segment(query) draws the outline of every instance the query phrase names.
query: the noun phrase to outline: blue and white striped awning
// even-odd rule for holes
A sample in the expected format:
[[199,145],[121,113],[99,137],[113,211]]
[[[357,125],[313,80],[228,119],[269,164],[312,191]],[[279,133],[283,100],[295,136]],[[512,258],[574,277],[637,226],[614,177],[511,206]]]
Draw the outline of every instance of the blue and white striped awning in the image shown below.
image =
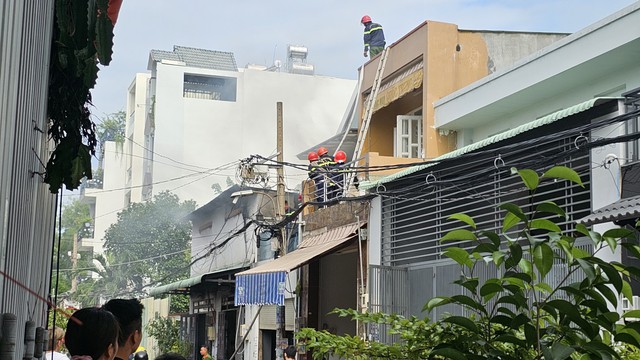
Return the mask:
[[320,235],[310,236],[301,243],[298,249],[279,258],[256,267],[236,274],[235,305],[284,305],[285,293],[285,280],[288,273],[293,270],[306,264],[319,257],[339,249],[357,235],[358,228],[364,223],[342,226],[328,231]]

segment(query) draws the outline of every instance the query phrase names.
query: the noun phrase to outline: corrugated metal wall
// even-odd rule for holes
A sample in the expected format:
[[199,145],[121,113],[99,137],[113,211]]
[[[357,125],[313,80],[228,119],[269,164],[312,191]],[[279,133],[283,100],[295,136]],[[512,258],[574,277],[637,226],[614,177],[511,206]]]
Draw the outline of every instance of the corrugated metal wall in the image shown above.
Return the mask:
[[[462,223],[448,220],[453,213],[462,212],[474,217],[479,229],[500,231],[504,212],[496,207],[503,202],[516,203],[529,213],[541,201],[554,201],[566,211],[570,219],[558,224],[565,231],[572,230],[575,221],[591,213],[591,161],[589,152],[575,152],[577,132],[571,130],[589,122],[592,114],[586,113],[568,122],[546,126],[480,152],[477,157],[432,167],[432,172],[411,175],[388,186],[382,200],[381,257],[383,266],[371,266],[370,293],[371,311],[386,309],[409,299],[408,315],[438,319],[444,314],[469,315],[466,311],[452,304],[440,307],[429,314],[422,312],[422,306],[434,296],[450,296],[462,293],[462,289],[452,283],[460,277],[460,266],[442,255],[444,249],[451,246],[469,247],[473,244],[462,242],[441,244],[440,240],[448,231],[462,227]],[[529,203],[529,193],[518,178],[508,174],[510,166],[540,170],[547,168],[555,163],[573,168],[581,175],[585,188],[560,181],[541,183],[533,203]],[[567,274],[567,269],[558,260],[545,280],[554,288]],[[480,262],[474,273],[482,280],[500,275],[494,265],[487,265]],[[408,271],[408,280],[394,280],[403,286],[393,289],[385,288],[388,277],[402,271]],[[581,239],[578,247],[588,252],[593,252],[593,245]],[[573,274],[569,281],[581,281],[583,274]],[[509,143],[524,144],[510,148],[504,146]],[[382,333],[378,338],[385,340]],[[517,226],[510,233],[518,231]],[[500,167],[502,160],[505,166]]]
[[[530,149],[523,151],[512,151],[511,155],[501,155],[507,165],[497,170],[493,168],[494,155],[489,153],[482,162],[463,162],[435,168],[428,176],[432,182],[437,181],[443,185],[429,188],[424,177],[414,179],[414,183],[423,183],[422,187],[402,193],[383,195],[382,206],[382,265],[403,266],[441,260],[444,249],[451,246],[472,247],[472,243],[441,243],[440,239],[449,231],[460,227],[462,223],[449,220],[450,216],[461,211],[474,218],[479,230],[499,231],[505,211],[498,208],[500,204],[508,202],[521,206],[525,212],[531,211],[537,204],[547,201],[554,201],[566,211],[570,219],[559,224],[565,230],[569,230],[573,221],[589,214],[591,210],[590,185],[590,160],[589,153],[557,158],[557,154],[570,153],[574,147],[575,135],[563,139],[537,143]],[[529,204],[529,193],[518,178],[509,174],[511,165],[523,168],[530,167],[539,171],[551,166],[544,159],[551,159],[551,163],[570,167],[581,174],[585,188],[566,182],[544,182],[538,188],[533,204]],[[510,230],[510,235],[520,231],[517,227]],[[549,127],[547,131],[554,133],[557,129]],[[474,177],[467,174],[481,174]]]
[[[0,270],[46,299],[49,290],[51,255],[55,210],[55,196],[50,194],[47,186],[39,175],[32,176],[33,172],[43,172],[48,153],[46,109],[49,62],[54,0],[27,1],[19,0],[2,0],[0,4]],[[31,320],[38,326],[45,326],[47,305],[36,297],[7,277],[0,275],[0,313],[14,313],[18,318],[16,358],[23,358],[25,321]]]

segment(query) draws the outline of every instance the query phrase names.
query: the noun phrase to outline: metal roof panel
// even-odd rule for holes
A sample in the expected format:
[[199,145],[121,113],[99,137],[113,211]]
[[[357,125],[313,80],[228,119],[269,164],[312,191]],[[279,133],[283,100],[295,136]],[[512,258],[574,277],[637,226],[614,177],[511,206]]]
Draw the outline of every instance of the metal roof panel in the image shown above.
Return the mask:
[[361,182],[360,187],[366,190],[374,187],[378,185],[388,183],[432,166],[438,161],[457,157],[480,149],[490,145],[516,136],[523,133],[542,126],[547,125],[564,118],[583,112],[596,106],[606,101],[620,98],[614,97],[597,97],[558,111],[512,129],[498,134],[437,157],[432,162],[408,168],[373,182]]

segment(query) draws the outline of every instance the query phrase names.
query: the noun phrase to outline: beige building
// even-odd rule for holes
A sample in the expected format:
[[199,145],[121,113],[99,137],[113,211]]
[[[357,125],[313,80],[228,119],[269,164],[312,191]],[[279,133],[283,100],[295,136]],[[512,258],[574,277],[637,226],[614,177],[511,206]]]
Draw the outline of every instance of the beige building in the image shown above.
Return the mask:
[[[425,21],[389,47],[380,87],[373,106],[373,115],[368,129],[361,128],[367,99],[370,94],[382,55],[375,57],[361,68],[362,80],[359,105],[361,110],[360,134],[366,133],[362,152],[367,166],[418,162],[424,159],[432,159],[456,148],[456,136],[454,132],[437,130],[434,125],[434,102],[486,76],[509,67],[521,59],[564,37],[569,34],[492,31],[461,30],[454,24],[432,21]],[[389,171],[366,174],[365,178],[373,180],[389,173]]]

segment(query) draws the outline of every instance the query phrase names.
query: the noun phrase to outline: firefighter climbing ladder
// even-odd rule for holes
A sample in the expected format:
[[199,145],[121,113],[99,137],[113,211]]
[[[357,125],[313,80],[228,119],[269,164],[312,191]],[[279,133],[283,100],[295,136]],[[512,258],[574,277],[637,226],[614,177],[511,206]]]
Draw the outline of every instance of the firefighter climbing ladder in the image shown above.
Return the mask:
[[[364,144],[374,109],[375,103],[382,80],[387,58],[390,48],[385,48],[381,54],[380,59],[373,82],[371,92],[366,101],[363,122],[358,133],[358,137],[353,155],[352,166],[358,166],[358,160]],[[355,171],[349,175],[348,180],[345,184],[345,189],[349,189],[355,178]],[[364,65],[361,71],[364,71]]]

